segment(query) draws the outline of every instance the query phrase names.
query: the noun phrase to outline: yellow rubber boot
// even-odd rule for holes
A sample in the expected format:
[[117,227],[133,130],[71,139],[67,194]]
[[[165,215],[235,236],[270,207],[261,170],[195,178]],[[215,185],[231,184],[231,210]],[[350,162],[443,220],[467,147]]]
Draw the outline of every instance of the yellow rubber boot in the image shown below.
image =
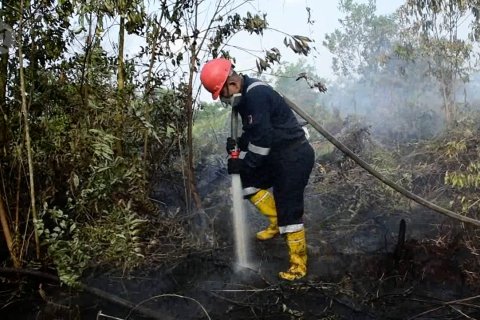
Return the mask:
[[299,279],[303,277],[307,274],[307,255],[305,235],[305,230],[303,229],[299,231],[286,234],[286,240],[289,251],[290,263],[290,268],[285,272],[280,272],[279,275],[280,278],[291,281]]
[[274,198],[270,192],[266,190],[260,190],[249,199],[261,213],[267,217],[270,223],[267,228],[257,233],[256,236],[258,240],[267,240],[272,238],[276,236],[279,232],[277,221],[277,215]]

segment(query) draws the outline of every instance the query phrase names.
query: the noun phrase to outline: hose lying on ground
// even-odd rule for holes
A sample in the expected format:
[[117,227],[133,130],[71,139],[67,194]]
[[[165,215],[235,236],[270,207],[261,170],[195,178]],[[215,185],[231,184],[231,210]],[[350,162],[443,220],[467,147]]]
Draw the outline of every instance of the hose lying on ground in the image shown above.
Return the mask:
[[441,207],[422,198],[405,189],[389,179],[385,177],[356,155],[343,144],[334,137],[309,115],[289,99],[284,97],[289,106],[299,115],[304,119],[331,143],[354,161],[368,172],[381,181],[406,197],[424,206],[437,212],[466,223],[472,224],[476,226],[480,226],[480,221],[472,218],[467,217]]

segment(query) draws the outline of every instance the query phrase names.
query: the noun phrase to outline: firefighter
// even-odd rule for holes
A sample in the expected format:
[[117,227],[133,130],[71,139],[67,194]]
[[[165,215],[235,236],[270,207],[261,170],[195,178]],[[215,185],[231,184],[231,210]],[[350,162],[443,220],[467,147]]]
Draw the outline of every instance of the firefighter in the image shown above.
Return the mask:
[[[203,86],[211,93],[215,101],[218,97],[241,115],[243,133],[236,141],[232,138],[227,138],[227,151],[232,150],[237,145],[242,151],[238,159],[229,158],[228,163],[228,174],[240,174],[242,182],[244,195],[270,222],[267,228],[255,234],[258,240],[268,240],[280,234],[286,239],[289,253],[290,267],[287,271],[279,273],[279,277],[286,280],[295,280],[304,277],[307,272],[307,250],[303,220],[304,206],[304,191],[314,164],[314,151],[306,138],[304,130],[282,96],[266,83],[235,72],[230,60],[218,58],[208,62],[203,66],[200,77]],[[273,190],[273,196],[268,190]]]

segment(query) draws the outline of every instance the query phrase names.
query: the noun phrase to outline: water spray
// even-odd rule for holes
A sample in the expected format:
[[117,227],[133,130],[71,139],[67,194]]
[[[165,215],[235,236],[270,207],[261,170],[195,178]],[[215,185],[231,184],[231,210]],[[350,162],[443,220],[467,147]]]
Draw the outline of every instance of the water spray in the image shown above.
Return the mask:
[[[239,174],[232,174],[232,186],[231,190],[232,194],[233,210],[233,226],[236,261],[237,271],[243,268],[249,268],[250,264],[248,254],[248,240],[246,236],[245,207],[244,209],[243,189],[241,179]],[[231,122],[231,137],[237,141],[238,123],[238,113],[232,109]],[[234,149],[229,151],[230,158],[235,159],[239,159],[240,151],[237,144]]]

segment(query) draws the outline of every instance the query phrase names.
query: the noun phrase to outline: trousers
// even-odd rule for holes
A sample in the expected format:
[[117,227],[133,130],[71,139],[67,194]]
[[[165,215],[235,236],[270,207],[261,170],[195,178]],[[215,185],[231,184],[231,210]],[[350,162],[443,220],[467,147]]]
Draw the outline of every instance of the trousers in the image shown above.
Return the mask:
[[290,225],[296,225],[303,224],[304,204],[304,192],[308,182],[314,163],[314,150],[305,138],[279,148],[273,148],[261,166],[241,173],[241,178],[244,191],[244,196],[248,197],[254,194],[261,189],[268,189],[272,188],[276,204],[278,223],[279,227],[286,227]]

